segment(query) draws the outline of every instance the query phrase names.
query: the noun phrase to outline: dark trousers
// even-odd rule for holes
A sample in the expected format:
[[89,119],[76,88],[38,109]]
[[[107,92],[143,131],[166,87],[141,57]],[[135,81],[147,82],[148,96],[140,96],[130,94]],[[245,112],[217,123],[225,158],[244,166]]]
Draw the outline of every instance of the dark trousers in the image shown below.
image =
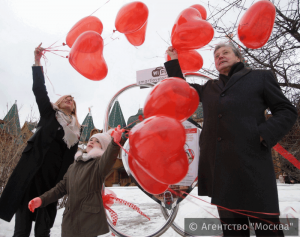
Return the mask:
[[[256,236],[284,236],[283,231],[281,230],[276,230],[259,228],[255,228],[255,224],[258,227],[265,224],[270,225],[270,223],[279,223],[279,216],[264,215],[260,214],[253,213],[249,213],[249,215],[258,217],[259,218],[250,217],[222,209],[218,207],[218,210],[223,229],[223,235],[227,237],[232,236],[250,236],[250,232],[249,227],[250,225],[250,229],[254,229]],[[239,227],[246,227],[244,228],[237,228]],[[250,219],[251,225],[249,222]]]
[[35,218],[39,215],[36,215],[38,209],[35,209],[35,213],[30,212],[28,205],[29,201],[36,197],[33,185],[30,186],[28,190],[27,190],[19,207],[15,215],[15,228],[13,237],[29,237],[32,227],[32,222],[35,221],[35,236],[38,237],[46,237],[50,236],[50,228],[49,228],[45,225],[45,221],[41,220],[38,220],[41,218]]

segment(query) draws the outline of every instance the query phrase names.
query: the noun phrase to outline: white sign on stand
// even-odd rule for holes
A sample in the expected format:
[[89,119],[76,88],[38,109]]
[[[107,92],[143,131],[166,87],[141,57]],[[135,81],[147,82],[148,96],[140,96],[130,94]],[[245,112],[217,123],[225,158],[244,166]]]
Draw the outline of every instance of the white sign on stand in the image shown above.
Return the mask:
[[185,121],[181,124],[184,126],[186,133],[186,143],[184,147],[186,153],[189,160],[189,169],[188,173],[184,179],[175,185],[188,186],[189,186],[194,182],[198,175],[198,168],[200,152],[199,141],[201,130],[191,123],[187,121]]
[[149,83],[157,83],[162,80],[169,77],[168,76],[166,70],[163,66],[158,67],[142,70],[140,70],[136,72],[137,80],[137,85],[143,85]]

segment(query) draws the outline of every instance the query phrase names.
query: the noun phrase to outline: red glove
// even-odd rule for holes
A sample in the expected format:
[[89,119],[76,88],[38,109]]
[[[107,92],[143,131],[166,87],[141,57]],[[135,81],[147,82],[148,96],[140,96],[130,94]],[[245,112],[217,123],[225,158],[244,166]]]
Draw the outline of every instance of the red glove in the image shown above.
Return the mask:
[[112,133],[111,135],[114,139],[115,144],[116,143],[119,143],[121,139],[122,133],[126,130],[124,129],[120,129],[120,125],[119,124]]
[[29,202],[28,207],[31,212],[34,212],[34,210],[42,205],[42,201],[41,198],[38,197],[33,199]]

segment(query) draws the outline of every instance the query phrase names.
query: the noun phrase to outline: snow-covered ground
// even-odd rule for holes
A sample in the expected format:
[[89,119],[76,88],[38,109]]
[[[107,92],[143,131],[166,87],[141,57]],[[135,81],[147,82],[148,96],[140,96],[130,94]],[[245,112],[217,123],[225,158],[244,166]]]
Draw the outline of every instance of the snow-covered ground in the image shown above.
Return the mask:
[[[147,215],[152,219],[150,221],[133,210],[126,206],[113,204],[112,209],[118,214],[119,218],[117,225],[118,230],[129,236],[145,236],[152,233],[163,225],[165,220],[160,210],[160,206],[136,187],[113,187],[108,189],[110,189],[116,193],[118,197],[127,201],[135,204]],[[184,218],[200,218],[218,216],[216,208],[204,202],[193,197],[187,197],[186,200],[181,202],[179,211],[175,220],[176,223],[183,228]],[[288,185],[290,184],[278,184],[279,197],[281,217],[286,217],[287,215],[290,217],[300,218],[300,184]],[[0,237],[9,237],[13,235],[14,223],[14,217],[10,224],[0,219]],[[61,232],[61,228],[62,214],[65,209],[59,209],[54,226],[51,231],[51,237],[59,237]],[[162,236],[169,237],[181,236],[170,227]],[[191,194],[197,197],[197,188],[195,188]],[[211,198],[205,197],[200,198],[209,202]],[[111,234],[107,234],[103,236],[109,237]],[[34,236],[33,230],[30,236]]]

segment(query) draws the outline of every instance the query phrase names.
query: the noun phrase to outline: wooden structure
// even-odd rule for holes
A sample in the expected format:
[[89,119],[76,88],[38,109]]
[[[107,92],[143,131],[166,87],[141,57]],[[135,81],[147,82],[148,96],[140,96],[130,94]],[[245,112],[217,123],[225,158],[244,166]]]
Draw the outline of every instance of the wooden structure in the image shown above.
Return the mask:
[[21,129],[21,133],[23,142],[26,142],[34,133],[35,129],[37,125],[37,122],[31,122],[25,121],[25,122]]
[[121,159],[117,159],[111,171],[107,176],[106,180],[105,181],[105,185],[106,187],[110,187],[114,185],[125,186],[132,186],[134,185],[130,178],[127,174],[123,166],[123,164]]
[[17,102],[14,103],[6,115],[3,120],[0,121],[0,190],[6,185],[7,180],[15,166],[19,160],[22,152],[26,145],[22,139],[19,118],[17,104]]
[[192,119],[200,125],[203,126],[203,110],[202,103],[200,102],[197,109],[192,115],[190,118]]
[[90,133],[90,137],[94,135],[95,134],[99,133],[103,133],[103,130],[100,130],[96,128],[95,128],[93,129],[92,129]]

